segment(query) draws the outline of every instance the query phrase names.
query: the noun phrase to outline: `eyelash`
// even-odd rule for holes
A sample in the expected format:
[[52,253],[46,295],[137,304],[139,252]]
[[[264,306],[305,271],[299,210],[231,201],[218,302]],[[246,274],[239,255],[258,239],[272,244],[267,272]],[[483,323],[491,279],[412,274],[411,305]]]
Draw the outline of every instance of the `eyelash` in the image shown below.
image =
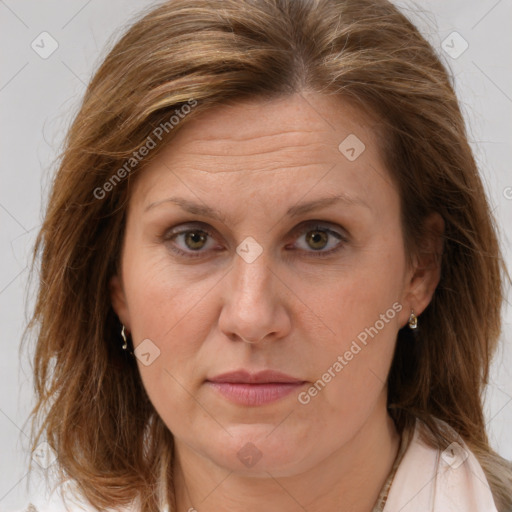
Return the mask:
[[[318,231],[325,232],[340,240],[340,243],[333,248],[327,251],[303,251],[307,253],[313,253],[311,257],[325,258],[341,250],[348,241],[347,238],[337,231],[332,230],[316,221],[311,221],[312,223],[294,231],[294,234],[298,232],[304,234],[313,231]],[[192,226],[187,229],[179,231],[168,231],[161,237],[164,242],[170,242],[180,235],[196,232],[204,233],[211,238],[215,237],[213,232],[206,227],[202,225],[200,226]],[[187,252],[180,249],[173,245],[170,245],[171,250],[180,256],[191,258],[203,257],[205,251],[200,250],[198,251]]]

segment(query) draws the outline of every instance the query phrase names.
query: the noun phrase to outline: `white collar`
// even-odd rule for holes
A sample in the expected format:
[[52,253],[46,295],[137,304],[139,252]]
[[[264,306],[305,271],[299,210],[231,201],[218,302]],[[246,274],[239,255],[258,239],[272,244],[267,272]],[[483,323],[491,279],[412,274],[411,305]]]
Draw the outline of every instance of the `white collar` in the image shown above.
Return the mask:
[[[421,439],[422,423],[417,419],[413,437],[396,472],[383,512],[498,512],[488,483],[482,468],[475,456],[461,438],[443,451],[429,446]],[[445,428],[449,428],[446,423],[441,422]]]

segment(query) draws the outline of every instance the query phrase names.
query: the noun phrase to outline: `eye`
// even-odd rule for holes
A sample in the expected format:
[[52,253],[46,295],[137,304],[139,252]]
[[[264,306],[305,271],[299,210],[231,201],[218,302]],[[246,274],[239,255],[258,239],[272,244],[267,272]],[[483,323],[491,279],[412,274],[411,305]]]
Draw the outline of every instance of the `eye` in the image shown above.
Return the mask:
[[312,257],[323,257],[328,256],[341,249],[348,240],[342,233],[324,225],[318,223],[318,221],[314,221],[313,225],[311,222],[297,230],[300,233],[304,233],[297,239],[299,240],[303,239],[305,243],[299,248],[307,253],[313,252]]
[[[179,255],[192,258],[204,256],[208,251],[212,251],[216,245],[214,242],[215,236],[213,232],[203,225],[185,225],[180,229],[176,229],[166,232],[162,238],[165,242],[169,244],[171,250]],[[298,236],[298,240],[304,239],[305,244],[300,244],[299,250],[306,253],[312,253],[311,256],[316,257],[323,257],[328,256],[341,249],[347,241],[347,238],[340,232],[321,224],[317,221],[311,221],[306,225],[295,229],[294,236]]]
[[[169,244],[172,251],[182,256],[193,257],[201,257],[206,250],[201,250],[208,246],[208,239],[213,240],[214,234],[205,227],[201,226],[194,227],[189,225],[189,229],[174,230],[166,233],[163,238],[165,242],[174,242]],[[181,247],[177,246],[176,242],[181,242]]]

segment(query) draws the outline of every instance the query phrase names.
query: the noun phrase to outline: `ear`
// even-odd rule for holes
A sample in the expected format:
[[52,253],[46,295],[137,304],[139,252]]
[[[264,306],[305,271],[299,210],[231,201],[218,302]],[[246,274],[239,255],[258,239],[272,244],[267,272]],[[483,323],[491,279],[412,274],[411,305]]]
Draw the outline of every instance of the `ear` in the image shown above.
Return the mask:
[[122,280],[116,273],[109,281],[109,288],[112,306],[120,321],[130,332],[131,330],[130,317]]
[[408,276],[405,293],[405,304],[408,304],[409,309],[404,312],[409,315],[412,308],[417,317],[423,312],[431,301],[441,276],[441,265],[443,249],[443,239],[445,224],[441,215],[436,212],[432,212],[427,218],[423,226],[423,239],[413,259],[413,264]]

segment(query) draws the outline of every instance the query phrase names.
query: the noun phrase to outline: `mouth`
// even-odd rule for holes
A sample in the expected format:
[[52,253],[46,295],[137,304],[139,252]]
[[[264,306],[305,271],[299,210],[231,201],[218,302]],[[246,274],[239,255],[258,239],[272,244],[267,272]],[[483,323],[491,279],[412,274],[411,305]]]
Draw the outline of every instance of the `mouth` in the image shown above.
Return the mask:
[[287,396],[305,384],[306,381],[298,379],[277,371],[267,370],[256,373],[250,373],[245,370],[236,370],[238,371],[221,374],[207,379],[206,384],[231,402],[239,405],[252,406],[259,406],[274,402]]

